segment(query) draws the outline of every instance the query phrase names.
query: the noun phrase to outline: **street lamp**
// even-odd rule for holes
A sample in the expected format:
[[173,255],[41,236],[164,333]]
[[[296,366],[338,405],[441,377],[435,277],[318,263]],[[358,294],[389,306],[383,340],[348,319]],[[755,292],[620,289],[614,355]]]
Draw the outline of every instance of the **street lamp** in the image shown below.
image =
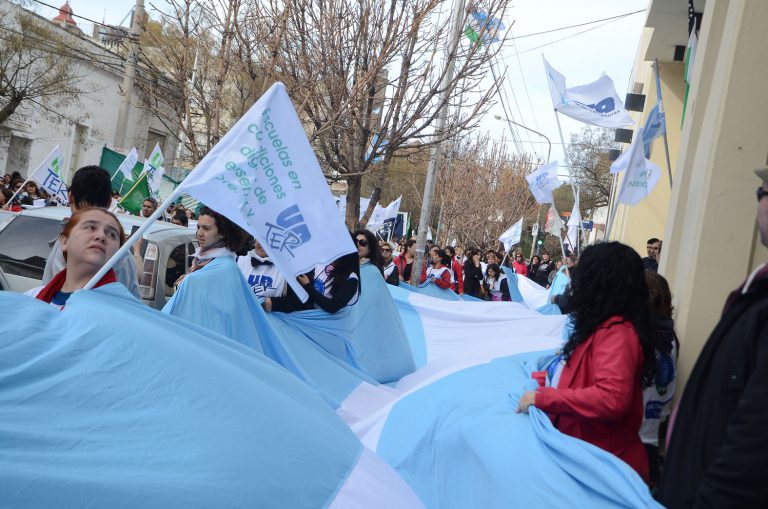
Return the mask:
[[495,115],[494,118],[497,120],[504,120],[509,123],[517,126],[532,132],[542,137],[546,140],[548,144],[548,148],[547,163],[549,163],[550,159],[552,145],[550,140],[547,136],[542,133],[517,122],[513,121],[507,117],[503,117],[499,115]]
[[[552,145],[550,140],[547,136],[540,132],[519,123],[515,122],[508,118],[496,115],[493,117],[497,120],[504,120],[511,124],[515,125],[534,133],[544,138],[548,144],[547,164],[550,160],[551,150]],[[541,242],[538,238],[540,217],[541,215],[541,204],[537,213],[537,219],[535,232],[533,233],[532,238],[531,253],[529,258],[532,258],[534,251],[537,255],[541,248]]]

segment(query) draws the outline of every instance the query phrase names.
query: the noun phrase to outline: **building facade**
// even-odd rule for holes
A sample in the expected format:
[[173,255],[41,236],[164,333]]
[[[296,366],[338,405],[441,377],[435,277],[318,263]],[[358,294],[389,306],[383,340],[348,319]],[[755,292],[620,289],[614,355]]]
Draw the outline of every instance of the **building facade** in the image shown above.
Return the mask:
[[[658,58],[668,135],[673,181],[671,189],[664,174],[651,195],[633,208],[618,208],[616,225],[611,236],[629,244],[642,253],[647,238],[658,237],[664,240],[659,271],[670,282],[675,308],[676,328],[681,341],[680,376],[686,380],[704,343],[718,320],[726,297],[758,265],[768,260],[768,251],[760,243],[755,217],[755,189],[761,184],[752,171],[768,162],[768,97],[764,91],[768,79],[768,38],[764,35],[768,20],[768,3],[745,0],[653,0],[648,7],[645,33],[641,41],[634,70],[635,88],[642,86],[647,98],[639,126],[657,102],[651,62]],[[691,70],[687,102],[685,98],[684,56],[689,37],[689,8],[698,26],[698,42]],[[656,139],[650,158],[666,171],[663,140]]]
[[[6,0],[0,0],[0,21],[5,32],[14,30],[16,15],[24,15],[41,24],[47,24],[68,49],[63,55],[77,55],[70,61],[80,79],[78,86],[82,92],[77,98],[65,105],[49,107],[44,98],[36,102],[26,101],[0,127],[0,175],[17,171],[24,177],[30,175],[56,145],[60,145],[65,158],[62,180],[69,182],[74,171],[81,166],[99,163],[103,146],[125,153],[133,146],[137,147],[140,157],[148,156],[156,142],[160,144],[166,159],[166,166],[172,169],[177,137],[146,109],[142,107],[142,100],[135,88],[129,103],[127,147],[115,147],[114,142],[119,108],[122,97],[121,90],[125,57],[108,49],[98,41],[86,36],[79,30],[68,4],[63,5],[54,21],[45,19]],[[40,44],[37,50],[62,51],[51,45]]]

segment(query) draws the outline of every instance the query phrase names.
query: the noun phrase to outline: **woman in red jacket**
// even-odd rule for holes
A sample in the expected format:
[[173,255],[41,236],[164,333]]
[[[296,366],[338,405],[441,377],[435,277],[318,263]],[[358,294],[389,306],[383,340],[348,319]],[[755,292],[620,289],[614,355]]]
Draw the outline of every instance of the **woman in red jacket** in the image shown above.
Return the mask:
[[534,391],[527,391],[520,399],[518,411],[526,411],[532,405],[550,415],[556,427],[563,433],[582,439],[615,455],[630,465],[648,482],[647,456],[639,435],[643,414],[643,394],[642,383],[651,380],[655,369],[655,357],[653,353],[648,291],[641,259],[633,249],[617,242],[593,245],[585,250],[573,274],[571,282],[574,328],[560,355],[549,365],[545,374],[536,378],[545,380],[544,386]]

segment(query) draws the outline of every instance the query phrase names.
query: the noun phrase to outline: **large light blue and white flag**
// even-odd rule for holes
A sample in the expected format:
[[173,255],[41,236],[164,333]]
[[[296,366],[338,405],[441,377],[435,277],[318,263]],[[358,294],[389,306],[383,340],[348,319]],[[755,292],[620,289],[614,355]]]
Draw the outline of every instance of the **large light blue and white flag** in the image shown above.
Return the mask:
[[654,139],[666,134],[666,120],[663,105],[661,88],[659,74],[659,70],[655,69],[656,86],[657,94],[657,104],[649,113],[643,128],[643,137],[644,153],[646,158],[650,158],[651,143]]
[[618,95],[612,80],[604,72],[595,82],[566,89],[566,78],[553,68],[544,57],[544,64],[554,108],[561,113],[582,122],[602,127],[615,128],[623,127],[634,123],[624,106],[623,102]]
[[122,173],[125,179],[133,180],[132,170],[135,166],[138,160],[138,154],[137,150],[134,146],[124,159],[118,168],[118,171]]
[[628,205],[635,205],[651,192],[660,178],[661,169],[645,157],[642,143],[643,129],[639,128],[628,151],[625,151],[611,166],[611,173],[625,172],[618,195],[618,201]]
[[38,184],[40,189],[46,192],[57,202],[62,205],[68,205],[68,188],[64,183],[61,176],[61,172],[63,161],[63,155],[58,144],[32,174],[29,179],[34,181]]
[[147,174],[147,182],[151,193],[154,197],[158,197],[164,171],[163,165],[164,161],[164,157],[158,143],[156,144],[148,159],[145,159],[144,166],[144,170]]
[[523,218],[521,217],[518,222],[513,225],[500,236],[499,239],[504,245],[505,251],[509,251],[516,245],[520,243],[523,225]]
[[531,192],[538,203],[553,203],[552,191],[560,186],[560,182],[557,175],[558,161],[553,161],[538,168],[537,170],[526,176]]
[[[423,504],[396,472],[362,444],[312,388],[264,356],[209,329],[158,313],[133,298],[122,284],[112,283],[90,291],[75,292],[62,311],[41,301],[9,292],[0,292],[2,308],[14,310],[16,320],[0,322],[0,394],[2,505],[8,507],[56,508],[77,500],[76,507],[114,507],[125,505],[127,492],[133,507],[320,507],[334,509],[349,507],[423,509]],[[235,282],[246,284],[235,266]],[[56,419],[40,419],[40,415],[57,415]]]
[[302,300],[306,300],[308,296],[295,277],[356,250],[344,223],[339,217],[335,202],[318,162],[283,84],[275,83],[215,146],[181,184],[184,191],[230,219],[253,235],[262,245],[279,270],[287,276],[288,282]]

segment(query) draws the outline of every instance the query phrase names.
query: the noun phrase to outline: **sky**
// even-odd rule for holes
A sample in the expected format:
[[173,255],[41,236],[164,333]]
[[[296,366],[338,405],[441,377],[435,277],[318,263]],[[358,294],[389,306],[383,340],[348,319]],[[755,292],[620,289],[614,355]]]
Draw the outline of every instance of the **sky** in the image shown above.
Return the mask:
[[[542,133],[552,141],[552,160],[564,161],[563,151],[542,63],[542,52],[553,67],[565,76],[568,88],[594,81],[604,72],[613,79],[619,96],[623,98],[629,87],[629,81],[645,19],[645,13],[641,12],[616,20],[506,41],[498,62],[498,71],[505,74],[505,90],[510,103],[506,106],[513,120]],[[513,0],[504,22],[512,38],[606,18],[646,9],[650,0]],[[135,0],[110,0],[106,9],[104,0],[69,0],[75,15],[110,24],[121,24],[135,4]],[[494,140],[509,139],[508,124],[493,117],[506,115],[498,101],[481,120],[477,134],[486,133]],[[517,128],[523,143],[522,149],[546,159],[548,145],[542,136]],[[570,141],[570,134],[578,132],[585,125],[560,115],[564,141]],[[53,17],[57,11],[31,0],[30,4],[43,16]],[[88,21],[75,17],[83,30],[90,33],[91,27]],[[152,13],[151,1],[145,0],[145,9]],[[57,0],[43,0],[48,4],[59,5]],[[163,5],[163,0],[157,0],[156,5]]]

